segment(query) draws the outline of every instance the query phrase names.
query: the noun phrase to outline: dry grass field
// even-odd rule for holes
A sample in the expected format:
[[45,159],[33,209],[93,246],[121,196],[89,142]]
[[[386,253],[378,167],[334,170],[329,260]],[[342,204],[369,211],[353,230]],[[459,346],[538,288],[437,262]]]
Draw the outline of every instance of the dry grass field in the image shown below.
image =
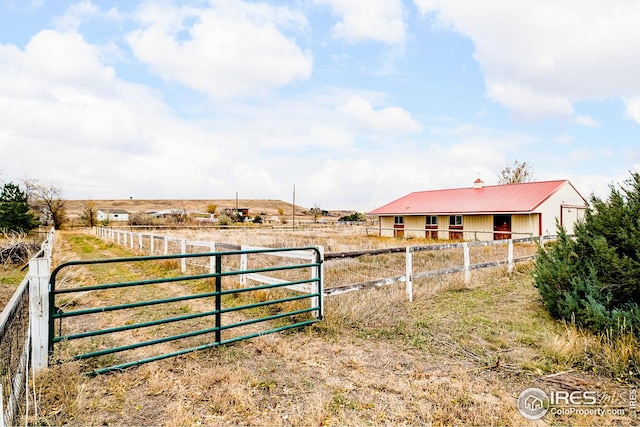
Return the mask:
[[[403,285],[394,285],[325,298],[325,319],[305,329],[262,336],[230,345],[148,364],[115,373],[92,377],[84,375],[91,362],[69,362],[53,366],[37,376],[33,386],[37,399],[37,414],[32,407],[29,423],[43,425],[286,425],[636,425],[639,421],[628,414],[583,415],[579,414],[546,415],[540,422],[531,422],[522,417],[515,406],[519,393],[530,386],[548,390],[595,390],[599,396],[610,396],[609,405],[623,402],[635,386],[640,358],[639,343],[629,336],[626,341],[594,336],[550,319],[542,308],[532,281],[530,263],[521,263],[511,275],[503,267],[472,272],[472,281],[466,284],[459,274],[414,282],[414,303],[408,303]],[[368,237],[355,229],[278,233],[270,236],[254,233],[249,244],[268,246],[304,246],[321,242],[330,252],[398,245],[401,241]],[[65,232],[58,235],[55,264],[71,259],[128,256],[131,251],[80,232]],[[114,275],[151,277],[158,268],[141,268],[134,272],[105,270],[89,275],[81,269],[67,279],[89,283],[110,280]],[[216,235],[188,235],[193,239],[230,242],[248,237],[230,230],[218,230]],[[370,259],[371,269],[392,269],[379,259]],[[459,263],[455,260],[425,260],[425,265]],[[177,265],[162,265],[162,269],[175,269]],[[347,267],[342,274],[354,274]]]

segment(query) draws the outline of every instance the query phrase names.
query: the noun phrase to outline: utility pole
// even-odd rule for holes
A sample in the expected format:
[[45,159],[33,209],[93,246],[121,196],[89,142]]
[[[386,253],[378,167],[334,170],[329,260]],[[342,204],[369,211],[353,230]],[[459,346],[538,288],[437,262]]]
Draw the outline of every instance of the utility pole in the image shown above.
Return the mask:
[[238,200],[238,192],[236,191],[236,221],[240,220],[239,219],[239,215]]
[[295,185],[294,183],[293,190],[293,195],[292,218],[292,230],[295,230]]

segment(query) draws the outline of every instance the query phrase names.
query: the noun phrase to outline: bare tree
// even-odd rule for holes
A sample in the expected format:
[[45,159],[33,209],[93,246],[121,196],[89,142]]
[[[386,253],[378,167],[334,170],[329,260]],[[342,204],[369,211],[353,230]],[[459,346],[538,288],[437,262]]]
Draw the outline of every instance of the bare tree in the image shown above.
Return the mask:
[[310,209],[310,213],[311,213],[313,217],[314,223],[317,223],[319,218],[321,218],[322,214],[322,210],[317,203],[316,203],[312,209]]
[[535,179],[533,171],[530,165],[525,162],[520,163],[518,160],[515,160],[512,165],[508,165],[501,170],[498,177],[498,184],[505,184],[524,183],[533,181]]
[[55,229],[60,229],[67,219],[65,206],[66,202],[62,197],[62,190],[53,184],[41,184],[36,181],[24,180],[24,183],[28,190],[28,196],[34,208],[41,216],[40,221],[44,224],[52,224]]
[[82,208],[81,218],[88,227],[93,227],[97,225],[97,210],[96,203],[92,200],[87,200],[82,203],[81,210]]

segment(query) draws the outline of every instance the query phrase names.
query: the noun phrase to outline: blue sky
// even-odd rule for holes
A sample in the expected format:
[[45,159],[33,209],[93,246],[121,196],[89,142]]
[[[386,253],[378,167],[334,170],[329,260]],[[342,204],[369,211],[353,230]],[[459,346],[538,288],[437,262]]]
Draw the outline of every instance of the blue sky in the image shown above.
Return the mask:
[[585,195],[607,196],[609,184],[618,184],[640,168],[639,124],[640,113],[640,3],[636,1],[568,1],[360,0],[248,1],[234,0],[153,1],[141,2],[3,0],[0,4],[0,182],[34,180],[57,185],[68,199],[163,198],[255,198],[291,200],[294,184],[298,205],[331,209],[371,210],[411,191],[471,186],[476,177],[495,185],[500,170],[515,160],[529,163],[537,180],[568,179]]

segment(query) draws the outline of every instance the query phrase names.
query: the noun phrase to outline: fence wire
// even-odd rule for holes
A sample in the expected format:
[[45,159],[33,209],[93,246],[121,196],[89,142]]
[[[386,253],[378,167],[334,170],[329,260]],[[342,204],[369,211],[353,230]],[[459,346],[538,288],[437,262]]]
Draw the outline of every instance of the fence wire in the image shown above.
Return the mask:
[[0,383],[2,387],[2,403],[4,422],[6,426],[15,425],[18,417],[24,407],[22,396],[24,392],[24,383],[26,372],[26,366],[29,355],[28,339],[29,335],[29,301],[28,282],[26,278],[12,299],[2,313],[3,322],[0,326]]

